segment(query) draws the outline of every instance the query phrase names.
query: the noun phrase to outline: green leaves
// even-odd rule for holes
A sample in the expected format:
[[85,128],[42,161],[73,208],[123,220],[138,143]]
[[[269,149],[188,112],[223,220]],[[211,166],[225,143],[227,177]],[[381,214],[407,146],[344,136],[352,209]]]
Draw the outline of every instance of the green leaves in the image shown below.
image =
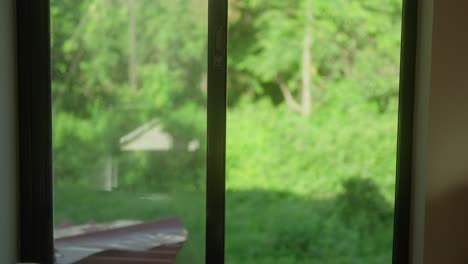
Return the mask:
[[136,1],[136,68],[137,88],[131,88],[129,69],[130,62],[129,19],[128,0],[53,0],[51,4],[52,36],[52,46],[54,130],[54,151],[57,155],[56,178],[79,179],[84,175],[97,173],[97,171],[83,169],[83,165],[91,162],[98,164],[119,149],[118,139],[130,131],[155,118],[165,121],[171,112],[189,103],[197,105],[197,109],[203,108],[206,95],[202,88],[202,81],[206,73],[206,39],[207,25],[206,18],[207,2],[203,0],[184,0],[164,1],[142,0]]
[[[383,3],[360,0],[349,1],[341,0],[326,1],[320,0],[272,1],[239,0],[234,3],[236,19],[230,22],[230,66],[232,74],[230,80],[234,89],[246,89],[257,87],[259,82],[265,89],[278,89],[277,78],[283,78],[292,92],[300,88],[301,75],[302,43],[304,36],[305,4],[310,1],[313,7],[312,36],[313,43],[311,52],[313,75],[312,97],[324,100],[331,91],[327,88],[337,83],[347,82],[354,87],[360,86],[363,88],[354,91],[363,98],[367,98],[368,102],[386,105],[382,101],[389,101],[380,97],[395,98],[397,88],[395,83],[398,79],[401,3],[396,0],[387,0]],[[271,96],[275,94],[255,88],[255,93],[259,96]],[[233,96],[241,94],[237,91]],[[365,82],[365,78],[372,79]]]

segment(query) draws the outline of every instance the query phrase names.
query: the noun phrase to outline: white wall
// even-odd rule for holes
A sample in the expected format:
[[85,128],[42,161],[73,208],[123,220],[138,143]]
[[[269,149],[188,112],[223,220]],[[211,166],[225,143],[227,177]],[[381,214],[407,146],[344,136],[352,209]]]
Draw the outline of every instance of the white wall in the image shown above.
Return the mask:
[[429,126],[427,152],[426,185],[426,207],[424,251],[424,263],[449,263],[453,264],[468,263],[468,29],[468,0],[434,0],[433,32],[432,41],[432,84],[429,105]]
[[16,150],[17,146],[16,137],[16,106],[15,69],[14,58],[15,60],[14,27],[14,0],[0,0],[0,263],[10,264],[16,262],[16,178]]

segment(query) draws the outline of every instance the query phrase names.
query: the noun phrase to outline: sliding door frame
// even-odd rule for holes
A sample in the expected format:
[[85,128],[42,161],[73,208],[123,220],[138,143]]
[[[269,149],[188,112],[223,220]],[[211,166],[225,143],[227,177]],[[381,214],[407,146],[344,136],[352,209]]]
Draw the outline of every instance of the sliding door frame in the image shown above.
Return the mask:
[[18,88],[19,166],[18,170],[19,175],[18,244],[18,262],[53,263],[53,192],[52,159],[52,127],[51,104],[51,77],[49,0],[16,0],[17,31],[17,82]]
[[206,219],[206,239],[205,256],[207,264],[220,264],[224,263],[225,238],[225,162],[226,152],[225,148],[226,142],[226,95],[227,57],[227,32],[228,0],[209,0],[208,13],[208,93],[207,116],[207,168]]
[[[50,36],[50,0],[16,0],[17,28],[17,58],[19,129],[19,158],[18,261],[23,262],[52,263],[54,258],[53,243],[53,176],[52,153],[51,81]],[[208,69],[207,160],[206,235],[206,264],[224,264],[225,232],[225,191],[226,93],[227,25],[228,6],[227,0],[209,0],[208,9]],[[416,56],[418,1],[412,0],[403,0],[403,11],[402,32],[398,134],[397,175],[395,205],[393,263],[403,264],[409,263],[410,247],[410,222],[413,167],[412,149],[413,143],[414,103]]]
[[395,197],[394,222],[393,247],[393,263],[398,264],[403,264],[410,263],[411,249],[411,220],[414,167],[413,149],[414,143],[414,121],[417,59],[417,47],[419,4],[417,0],[403,0],[402,26],[401,41],[400,68],[399,97],[398,125],[396,182]]
[[[20,220],[18,227],[18,262],[54,263],[53,238],[53,184],[51,91],[50,4],[50,0],[17,0],[16,4],[17,26],[17,51],[19,131],[19,205],[18,216]],[[227,42],[227,0],[208,0],[208,69],[207,160],[206,243],[206,263],[218,264],[224,262],[225,147],[226,123],[226,72]]]

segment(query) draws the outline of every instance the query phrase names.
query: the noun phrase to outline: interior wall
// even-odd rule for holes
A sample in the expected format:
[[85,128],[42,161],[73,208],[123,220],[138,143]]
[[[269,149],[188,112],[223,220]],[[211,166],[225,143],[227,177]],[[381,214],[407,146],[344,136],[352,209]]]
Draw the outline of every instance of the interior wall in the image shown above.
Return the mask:
[[0,0],[0,263],[16,263],[16,157],[17,155],[16,150],[17,146],[16,135],[16,115],[15,72],[16,68],[14,62],[15,58],[14,27],[14,0]]
[[460,0],[434,0],[433,34],[432,45],[432,87],[429,105],[429,122],[427,162],[425,237],[424,242],[424,263],[468,263],[468,29],[468,1]]

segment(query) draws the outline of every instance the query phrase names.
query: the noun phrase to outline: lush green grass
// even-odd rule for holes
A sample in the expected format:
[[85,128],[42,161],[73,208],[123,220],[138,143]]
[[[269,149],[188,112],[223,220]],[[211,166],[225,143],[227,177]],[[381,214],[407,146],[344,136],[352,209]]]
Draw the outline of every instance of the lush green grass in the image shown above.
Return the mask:
[[85,223],[91,221],[104,222],[121,219],[148,220],[155,220],[170,217],[177,217],[182,220],[183,224],[189,232],[189,239],[186,243],[180,257],[182,263],[203,263],[205,213],[204,208],[205,198],[202,193],[192,192],[162,193],[157,194],[119,191],[105,192],[76,187],[66,184],[61,184],[55,187],[55,223],[60,224],[66,221],[71,221],[76,224]]
[[[391,232],[392,228],[391,219],[392,212],[390,207],[368,182],[357,180],[357,185],[341,195],[332,199],[321,200],[306,196],[299,196],[287,193],[253,190],[241,192],[228,192],[227,207],[227,246],[226,251],[228,263],[390,263],[391,257]],[[355,197],[359,191],[363,196]],[[354,210],[356,206],[361,206],[361,209]]]
[[[255,189],[243,191],[227,191],[226,254],[227,263],[385,263],[389,263],[391,259],[392,225],[392,209],[382,196],[373,182],[360,179],[354,179],[347,182],[342,193],[330,199],[317,199],[309,195],[300,196],[290,193]],[[70,219],[76,223],[84,223],[90,221],[104,222],[119,219],[131,219],[152,220],[167,217],[180,217],[189,232],[189,237],[178,259],[178,263],[203,263],[204,247],[204,193],[194,192],[183,192],[151,194],[119,191],[109,192],[92,191],[65,185],[56,186],[55,217],[57,224]]]

